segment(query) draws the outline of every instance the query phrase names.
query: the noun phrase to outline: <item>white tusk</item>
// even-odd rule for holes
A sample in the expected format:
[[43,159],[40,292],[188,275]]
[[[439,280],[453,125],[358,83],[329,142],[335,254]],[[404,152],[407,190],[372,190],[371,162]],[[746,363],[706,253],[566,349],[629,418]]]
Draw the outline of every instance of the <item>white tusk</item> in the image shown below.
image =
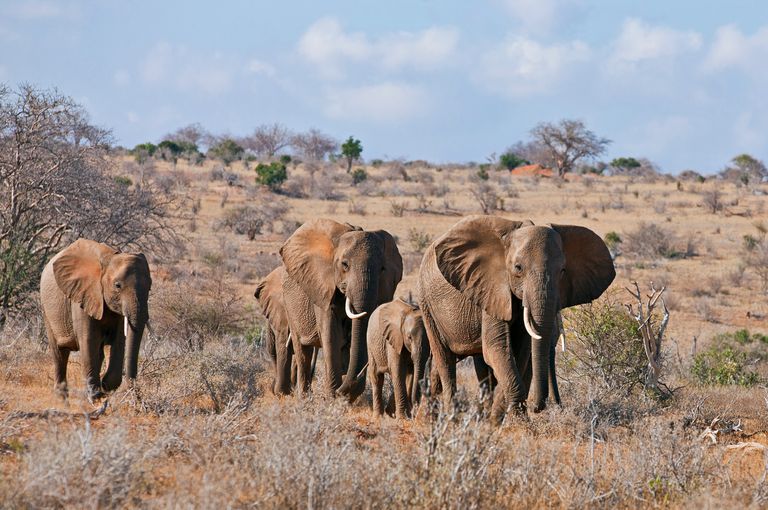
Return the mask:
[[129,323],[127,317],[124,317],[124,334],[126,339],[129,333]]
[[560,331],[561,347],[562,352],[565,352],[566,349],[565,344],[565,332],[561,313],[559,311],[557,314],[558,326]]
[[360,378],[363,374],[367,368],[369,364],[367,361],[366,363],[362,368],[357,375],[355,379],[356,381],[360,379]]
[[286,344],[285,345],[286,349],[288,348],[291,342],[291,333],[289,330],[289,332]]
[[347,297],[345,303],[345,307],[346,315],[351,319],[358,319],[367,315],[367,312],[361,312],[357,314],[353,313],[351,303],[349,297]]
[[531,326],[529,315],[530,312],[528,308],[524,306],[524,325],[528,333],[532,339],[537,340],[543,339],[540,335],[536,333],[535,329]]

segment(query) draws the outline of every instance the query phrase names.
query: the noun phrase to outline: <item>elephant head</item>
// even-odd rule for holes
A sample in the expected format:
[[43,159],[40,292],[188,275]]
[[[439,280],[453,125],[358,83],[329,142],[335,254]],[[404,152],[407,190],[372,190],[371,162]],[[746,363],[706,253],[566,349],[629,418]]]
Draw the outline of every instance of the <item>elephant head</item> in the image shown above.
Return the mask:
[[430,354],[430,350],[422,315],[419,307],[399,299],[381,310],[379,318],[384,338],[397,354],[401,354],[404,348],[410,355],[414,370],[412,384],[409,389],[411,397],[411,404],[417,404],[420,398],[420,383],[424,377],[427,361]]
[[80,238],[59,254],[53,262],[53,271],[57,285],[70,300],[80,305],[87,315],[100,322],[105,316],[105,307],[110,311],[123,317],[123,330],[126,338],[127,376],[131,379],[135,379],[137,374],[138,356],[143,331],[148,319],[148,297],[151,286],[150,270],[145,256],[141,253],[137,254],[121,253],[104,244]]
[[262,311],[269,324],[268,331],[268,348],[275,364],[275,378],[272,391],[277,394],[289,394],[291,390],[291,361],[290,350],[292,346],[287,344],[289,333],[288,319],[284,305],[283,296],[282,280],[285,273],[284,267],[280,266],[271,272],[259,282],[254,293]]
[[344,384],[338,391],[353,398],[360,386],[356,377],[367,361],[365,337],[368,317],[380,303],[391,301],[396,286],[402,278],[402,260],[393,237],[387,231],[366,231],[361,228],[327,219],[318,219],[307,222],[297,229],[281,248],[280,253],[288,275],[299,284],[315,306],[326,310],[330,309],[336,293],[340,292],[344,296],[346,316],[352,320],[352,328],[349,363]]
[[543,409],[548,395],[548,383],[556,388],[554,377],[554,346],[559,329],[557,319],[560,309],[592,301],[598,297],[608,288],[615,276],[614,266],[607,247],[597,234],[584,227],[563,225],[534,226],[532,222],[516,222],[497,217],[476,216],[462,220],[435,244],[436,262],[443,276],[472,302],[483,309],[490,316],[505,321],[522,320],[531,338],[531,352],[534,412]]

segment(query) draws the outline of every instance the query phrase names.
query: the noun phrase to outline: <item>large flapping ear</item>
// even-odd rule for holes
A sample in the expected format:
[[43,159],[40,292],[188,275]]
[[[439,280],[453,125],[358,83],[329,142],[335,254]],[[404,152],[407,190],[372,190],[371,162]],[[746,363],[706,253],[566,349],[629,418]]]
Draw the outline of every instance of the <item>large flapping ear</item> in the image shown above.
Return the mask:
[[78,304],[90,316],[100,321],[103,316],[104,300],[101,279],[104,267],[109,264],[109,259],[119,252],[107,245],[86,239],[78,239],[54,258],[53,265],[54,276],[58,286],[67,297]]
[[403,268],[403,261],[394,238],[388,231],[380,230],[371,232],[381,241],[384,255],[384,267],[379,282],[379,294],[378,299],[379,303],[387,302],[392,300],[398,283],[402,280]]
[[334,254],[339,237],[345,233],[351,231],[353,227],[327,219],[316,219],[308,222],[299,227],[283,245],[280,249],[280,254],[287,272],[301,287],[315,305],[324,306],[331,302],[335,289],[335,278],[333,264]]
[[254,296],[258,302],[264,315],[272,327],[279,330],[288,328],[288,322],[285,310],[282,288],[282,282],[285,271],[284,267],[280,266],[271,272],[258,283]]
[[568,225],[550,225],[561,236],[566,262],[565,273],[561,286],[561,308],[564,308],[590,302],[599,297],[610,285],[615,277],[615,268],[608,249],[603,240],[593,231],[584,227]]
[[379,312],[380,329],[386,341],[394,350],[397,354],[401,354],[404,344],[404,339],[402,331],[403,323],[406,314],[410,308],[410,306],[399,301],[394,302],[383,305]]
[[524,223],[491,216],[472,216],[460,221],[445,234],[434,243],[437,266],[448,282],[461,292],[471,301],[496,318],[507,321],[512,320],[513,313],[512,296],[506,263],[506,253],[512,232],[521,227]]

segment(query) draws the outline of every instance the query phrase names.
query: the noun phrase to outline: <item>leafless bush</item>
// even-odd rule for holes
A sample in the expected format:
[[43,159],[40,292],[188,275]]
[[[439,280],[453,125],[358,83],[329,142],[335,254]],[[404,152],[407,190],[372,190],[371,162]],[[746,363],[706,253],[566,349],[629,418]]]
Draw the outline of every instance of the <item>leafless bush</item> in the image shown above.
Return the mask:
[[356,202],[353,198],[350,198],[348,202],[348,213],[353,214],[361,215],[362,216],[366,215],[366,209],[365,204],[360,202]]
[[402,217],[409,206],[407,201],[402,201],[400,202],[392,200],[390,201],[391,209],[390,209],[393,216],[398,217]]
[[695,300],[693,308],[699,318],[704,321],[709,322],[716,322],[714,311],[711,305],[712,301],[710,297],[701,297]]
[[403,262],[403,267],[404,275],[412,274],[418,271],[422,260],[422,253],[407,252],[402,254]]
[[358,192],[361,196],[372,196],[380,194],[380,185],[369,178],[357,184],[356,188]]
[[622,252],[640,258],[650,259],[663,258],[674,258],[685,254],[675,248],[675,245],[678,241],[675,235],[671,232],[653,223],[649,223],[641,222],[636,229],[623,235]]
[[738,264],[737,267],[728,272],[726,276],[729,283],[735,287],[741,286],[743,282],[746,266],[743,264]]
[[333,172],[328,169],[325,169],[314,174],[313,179],[312,197],[324,200],[338,200],[342,199],[344,195],[338,191],[338,187],[335,181],[335,176],[337,172]]
[[283,221],[290,208],[284,200],[266,192],[262,193],[250,203],[256,204],[241,206],[226,211],[223,218],[218,222],[218,226],[230,229],[237,234],[246,235],[250,241],[262,233],[264,229],[275,231],[275,223]]
[[430,235],[425,232],[414,227],[412,227],[408,233],[408,240],[411,248],[414,252],[418,253],[422,253],[427,247],[431,243],[432,239]]
[[705,192],[702,199],[702,203],[707,209],[710,213],[714,214],[723,210],[724,206],[722,199],[722,193],[716,189],[714,190]]
[[491,214],[497,210],[504,210],[504,201],[498,194],[496,187],[492,184],[486,181],[479,180],[471,184],[470,188],[470,192],[473,198],[475,199],[483,214]]

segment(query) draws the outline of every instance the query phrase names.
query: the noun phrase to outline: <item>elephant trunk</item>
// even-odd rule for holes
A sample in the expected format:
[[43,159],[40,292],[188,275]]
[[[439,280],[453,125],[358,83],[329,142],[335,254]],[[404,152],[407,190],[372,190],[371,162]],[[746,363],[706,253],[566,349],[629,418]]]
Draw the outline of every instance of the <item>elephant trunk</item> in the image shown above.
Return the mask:
[[124,313],[124,329],[126,340],[126,347],[125,351],[126,361],[126,375],[131,380],[135,380],[138,370],[138,357],[142,338],[145,326],[148,320],[148,313],[146,304],[133,303]]
[[552,374],[550,374],[553,357],[552,347],[557,330],[556,324],[557,300],[553,298],[553,293],[545,280],[544,285],[539,286],[540,291],[525,303],[524,320],[527,316],[526,329],[531,328],[531,364],[532,368],[533,412],[541,412],[546,406],[546,401],[549,395]]
[[378,286],[377,278],[372,274],[365,274],[360,289],[349,289],[346,299],[346,305],[353,308],[352,312],[358,317],[352,319],[351,340],[349,355],[349,361],[343,384],[338,390],[339,394],[347,396],[352,403],[365,389],[365,373],[358,377],[368,361],[366,337],[369,319],[370,315],[377,306]]

